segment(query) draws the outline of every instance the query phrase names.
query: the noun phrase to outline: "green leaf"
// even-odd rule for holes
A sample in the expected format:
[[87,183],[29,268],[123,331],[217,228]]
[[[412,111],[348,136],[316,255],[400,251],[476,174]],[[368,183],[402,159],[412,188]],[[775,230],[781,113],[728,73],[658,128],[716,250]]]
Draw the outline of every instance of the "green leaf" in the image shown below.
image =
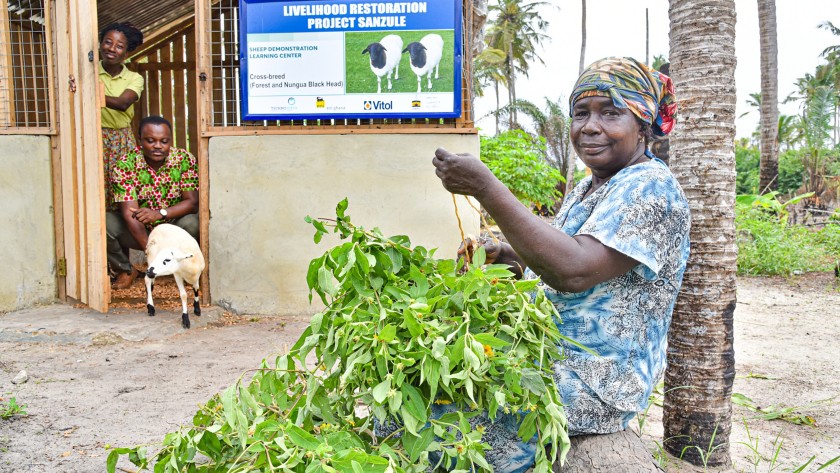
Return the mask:
[[390,342],[394,340],[396,336],[396,326],[389,324],[382,329],[378,335],[378,338],[386,342]]
[[425,424],[428,418],[427,415],[427,405],[421,392],[416,388],[408,384],[403,384],[401,388],[403,400],[403,404],[408,412],[421,423]]
[[510,343],[502,340],[491,335],[484,333],[479,333],[474,335],[475,340],[483,345],[487,345],[493,348],[502,348],[510,345]]
[[344,197],[346,198],[343,199],[337,204],[336,209],[336,214],[338,218],[342,219],[346,219],[346,217],[345,212],[349,205],[348,198]]
[[546,386],[540,373],[531,368],[525,368],[521,370],[521,378],[520,380],[522,387],[530,391],[535,394],[540,395],[546,392]]
[[389,378],[383,381],[373,388],[371,393],[377,403],[383,403],[387,397],[387,395],[391,388],[391,379]]
[[318,269],[318,285],[321,290],[333,297],[337,294],[337,290],[335,286],[332,273],[325,267],[323,266]]
[[536,411],[531,412],[525,416],[521,423],[517,434],[521,440],[527,442],[533,438],[537,431],[536,421],[537,419],[537,415]]
[[321,444],[314,436],[296,425],[288,425],[285,432],[291,441],[297,446],[309,451],[317,449]]
[[403,437],[403,443],[412,462],[417,462],[420,456],[430,445],[434,439],[434,433],[432,429],[428,428],[420,432],[420,436],[416,436],[409,434],[405,434]]
[[364,275],[370,272],[371,263],[368,259],[368,255],[356,244],[353,249],[355,256],[355,260],[356,264],[359,268],[360,272]]
[[423,334],[424,331],[420,323],[418,323],[417,318],[414,312],[409,310],[403,311],[403,320],[405,325],[412,337],[417,337]]

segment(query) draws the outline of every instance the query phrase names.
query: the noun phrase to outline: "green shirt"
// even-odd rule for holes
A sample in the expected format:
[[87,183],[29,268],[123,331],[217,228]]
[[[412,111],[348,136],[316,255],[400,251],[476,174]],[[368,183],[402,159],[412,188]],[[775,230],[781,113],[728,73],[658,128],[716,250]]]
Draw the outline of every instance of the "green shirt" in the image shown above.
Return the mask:
[[[105,88],[105,96],[118,97],[126,90],[131,90],[135,92],[139,98],[144,88],[144,79],[140,74],[130,71],[123,65],[122,71],[117,76],[112,76],[105,70],[100,61],[99,68],[99,79],[103,84]],[[107,128],[118,129],[130,127],[132,119],[134,115],[134,108],[132,104],[126,111],[120,111],[105,107],[101,108],[101,124],[102,128]]]

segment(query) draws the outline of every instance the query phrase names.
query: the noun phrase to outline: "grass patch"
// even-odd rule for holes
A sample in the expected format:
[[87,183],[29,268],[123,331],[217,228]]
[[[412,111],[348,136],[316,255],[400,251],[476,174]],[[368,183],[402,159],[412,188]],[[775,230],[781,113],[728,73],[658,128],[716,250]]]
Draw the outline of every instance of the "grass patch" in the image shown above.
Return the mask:
[[738,274],[746,275],[789,276],[797,272],[815,272],[832,271],[840,256],[840,224],[828,223],[824,228],[816,230],[798,225],[789,225],[774,212],[754,206],[739,204],[736,208],[736,221],[738,253]]
[[[419,41],[423,36],[433,33],[439,34],[443,39],[444,43],[439,72],[440,79],[432,79],[433,86],[431,90],[426,88],[426,78],[422,82],[422,92],[452,93],[454,89],[454,30],[441,30],[429,31],[368,32],[349,32],[345,34],[346,82],[346,93],[377,93],[377,77],[372,71],[370,65],[370,56],[361,52],[371,43],[378,42],[385,36],[389,34],[397,34],[403,39],[403,50],[411,42]],[[393,89],[387,90],[387,78],[382,76],[382,94],[395,93],[410,93],[415,94],[417,90],[417,77],[413,72],[410,65],[410,57],[408,53],[403,54],[400,50],[401,60],[399,66],[399,79],[392,81]]]

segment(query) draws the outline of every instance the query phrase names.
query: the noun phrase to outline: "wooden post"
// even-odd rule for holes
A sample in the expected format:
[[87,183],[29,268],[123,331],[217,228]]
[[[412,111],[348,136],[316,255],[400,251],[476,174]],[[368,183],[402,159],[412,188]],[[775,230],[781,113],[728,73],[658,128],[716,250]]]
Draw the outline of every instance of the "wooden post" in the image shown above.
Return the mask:
[[15,118],[14,90],[13,57],[7,1],[0,1],[0,127],[10,127],[16,125]]
[[209,245],[209,221],[210,217],[209,196],[209,158],[208,153],[209,139],[203,136],[209,126],[212,107],[212,91],[210,87],[212,83],[211,66],[208,54],[208,35],[207,26],[210,19],[210,12],[208,8],[211,0],[195,0],[195,39],[196,63],[195,88],[199,91],[194,103],[198,114],[194,117],[190,116],[190,120],[198,120],[198,133],[190,139],[196,139],[199,174],[199,209],[200,231],[200,244],[206,263],[206,268],[200,278],[201,294],[201,303],[209,304],[211,300],[211,289],[209,283],[210,264]]

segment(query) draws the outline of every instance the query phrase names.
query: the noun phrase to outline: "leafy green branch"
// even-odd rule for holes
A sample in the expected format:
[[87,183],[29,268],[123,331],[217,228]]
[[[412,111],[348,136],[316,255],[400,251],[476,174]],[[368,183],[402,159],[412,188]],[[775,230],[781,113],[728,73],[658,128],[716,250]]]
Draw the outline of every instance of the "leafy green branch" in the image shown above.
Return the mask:
[[[534,281],[517,281],[505,265],[484,265],[485,255],[481,248],[463,273],[459,261],[433,259],[434,250],[412,246],[407,236],[384,237],[379,229],[367,230],[350,223],[346,198],[336,206],[336,219],[305,219],[314,226],[316,244],[330,231],[344,241],[311,262],[306,276],[311,297],[317,294],[327,308],[315,315],[289,353],[277,357],[271,367],[266,360],[246,385],[244,377],[200,407],[190,427],[165,436],[162,448],[148,457],[146,447],[112,449],[108,459],[108,472],[113,472],[121,455],[142,469],[154,468],[155,473],[265,470],[291,472],[424,472],[427,467],[444,465],[457,471],[491,471],[483,455],[490,446],[481,441],[482,427],[472,428],[468,419],[485,410],[492,420],[502,414],[519,416],[519,438],[550,446],[550,454],[537,448],[535,472],[548,473],[554,460],[563,461],[569,448],[565,415],[552,375],[553,364],[563,359],[558,345],[565,340],[556,327],[559,315]],[[374,419],[383,424],[397,423],[399,430],[384,438],[376,437]],[[433,419],[432,404],[454,404],[458,410]]]

